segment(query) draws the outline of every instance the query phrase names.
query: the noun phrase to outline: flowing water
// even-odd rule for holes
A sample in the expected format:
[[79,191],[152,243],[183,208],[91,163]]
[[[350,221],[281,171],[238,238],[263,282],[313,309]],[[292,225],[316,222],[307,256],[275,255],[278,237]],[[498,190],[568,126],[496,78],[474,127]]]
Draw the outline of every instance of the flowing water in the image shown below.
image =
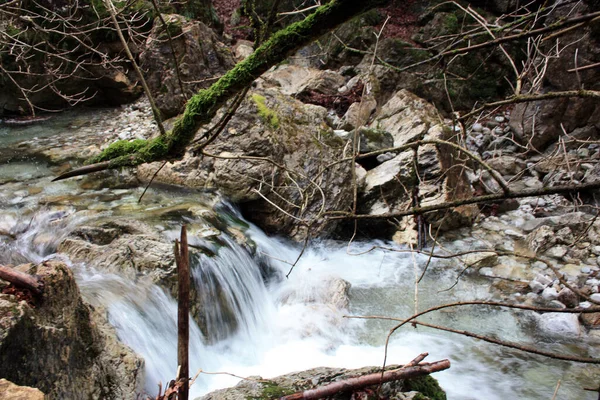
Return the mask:
[[[280,239],[268,237],[257,228],[246,223],[234,208],[222,202],[215,206],[228,229],[212,227],[204,218],[178,212],[178,205],[195,203],[210,208],[215,202],[214,195],[170,189],[150,189],[141,205],[136,202],[142,189],[82,190],[76,180],[50,184],[52,170],[43,162],[20,157],[0,165],[0,241],[0,263],[37,262],[55,256],[56,247],[74,228],[99,219],[135,217],[152,224],[167,239],[174,240],[182,223],[192,226],[189,243],[209,250],[202,252],[193,250],[192,276],[198,291],[206,334],[194,323],[191,328],[190,371],[225,372],[239,376],[258,375],[268,377],[319,366],[353,367],[382,364],[387,331],[395,324],[389,321],[346,317],[380,315],[404,318],[415,311],[415,274],[419,275],[428,260],[424,257],[383,249],[377,246],[394,247],[391,243],[375,242],[345,243],[325,240],[310,243],[287,280],[286,276],[301,250],[299,246]],[[388,351],[388,363],[405,363],[424,351],[429,353],[428,361],[450,358],[452,365],[450,369],[435,375],[451,399],[552,399],[557,382],[562,381],[556,399],[596,399],[595,395],[581,388],[598,384],[598,368],[534,356],[449,333],[406,326],[392,336]],[[155,393],[158,382],[172,379],[176,372],[176,302],[167,291],[143,277],[132,278],[115,274],[113,269],[92,268],[84,264],[70,262],[86,301],[107,308],[110,322],[116,328],[119,338],[145,359],[147,392]],[[422,319],[428,322],[486,334],[506,340],[564,353],[598,357],[600,353],[585,336],[574,339],[549,338],[538,332],[528,314],[472,307],[435,313]],[[484,280],[464,276],[452,290],[442,291],[455,283],[459,270],[447,268],[447,264],[434,261],[418,288],[418,310],[451,301],[492,298]],[[55,134],[69,116],[42,130],[38,128],[0,129],[0,145],[6,155],[8,146],[26,138]],[[235,384],[239,379],[231,375],[202,373],[192,388],[193,396]],[[351,283],[348,308],[332,299],[339,278]],[[234,231],[243,232],[245,239],[235,238]],[[166,216],[156,210],[175,209]]]

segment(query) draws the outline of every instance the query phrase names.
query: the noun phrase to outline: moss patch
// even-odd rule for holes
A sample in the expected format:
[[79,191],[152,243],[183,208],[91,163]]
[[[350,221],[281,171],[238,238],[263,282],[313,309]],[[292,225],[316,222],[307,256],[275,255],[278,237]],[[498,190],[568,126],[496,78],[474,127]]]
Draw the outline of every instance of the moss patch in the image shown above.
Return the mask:
[[137,139],[132,141],[121,140],[111,144],[111,145],[104,150],[97,156],[90,160],[90,163],[95,163],[110,160],[122,156],[132,154],[138,151],[146,145],[146,141],[141,139]]
[[276,112],[272,110],[266,106],[266,101],[265,97],[257,94],[253,94],[252,99],[255,103],[258,110],[258,113],[262,120],[269,125],[272,129],[278,129],[280,125],[279,119]]
[[256,397],[248,397],[249,400],[266,400],[279,398],[288,395],[295,393],[295,391],[288,388],[284,388],[280,386],[276,383],[272,381],[264,381],[260,383],[262,387],[262,392],[260,396]]
[[404,381],[404,390],[409,391],[417,391],[424,395],[432,400],[446,400],[446,394],[439,384],[436,379],[428,375]]

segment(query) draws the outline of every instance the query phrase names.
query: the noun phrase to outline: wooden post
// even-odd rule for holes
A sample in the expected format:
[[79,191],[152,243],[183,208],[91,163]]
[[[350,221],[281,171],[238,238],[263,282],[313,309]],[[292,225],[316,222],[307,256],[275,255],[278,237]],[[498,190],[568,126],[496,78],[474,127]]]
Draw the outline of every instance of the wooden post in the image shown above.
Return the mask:
[[182,383],[178,396],[178,400],[188,400],[189,396],[189,322],[190,298],[189,294],[190,290],[190,276],[189,257],[186,226],[184,224],[181,229],[181,244],[176,239],[175,246],[175,258],[177,267],[178,281],[178,362],[179,366],[177,380]]

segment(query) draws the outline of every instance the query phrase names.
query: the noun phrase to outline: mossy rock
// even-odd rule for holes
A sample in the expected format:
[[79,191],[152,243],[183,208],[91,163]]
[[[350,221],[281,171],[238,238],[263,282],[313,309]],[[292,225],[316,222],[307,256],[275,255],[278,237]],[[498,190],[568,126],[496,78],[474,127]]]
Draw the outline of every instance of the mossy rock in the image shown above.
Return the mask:
[[441,388],[437,380],[431,376],[427,375],[404,381],[403,387],[405,391],[416,391],[420,393],[428,398],[432,400],[446,400],[446,395],[445,391]]

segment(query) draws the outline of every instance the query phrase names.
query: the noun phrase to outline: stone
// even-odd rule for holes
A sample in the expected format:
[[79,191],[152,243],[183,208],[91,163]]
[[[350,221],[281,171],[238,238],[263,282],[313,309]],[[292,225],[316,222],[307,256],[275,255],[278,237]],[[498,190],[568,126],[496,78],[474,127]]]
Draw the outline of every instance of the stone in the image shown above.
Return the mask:
[[[214,82],[213,77],[223,75],[234,66],[235,62],[231,50],[223,43],[219,39],[212,29],[200,21],[186,19],[183,15],[171,14],[163,14],[163,18],[169,25],[169,29],[173,40],[169,41],[160,19],[156,18],[143,50],[140,56],[140,69],[147,71],[145,75],[147,84],[151,91],[158,107],[166,118],[177,115],[182,111],[187,99],[201,89],[206,88]],[[171,50],[172,45],[180,66],[179,74],[173,73],[173,58]],[[182,89],[178,76],[186,83]]]
[[537,316],[539,329],[546,334],[553,337],[579,337],[581,334],[581,329],[577,315],[573,314],[559,313],[547,313]]
[[557,300],[564,304],[566,307],[571,308],[577,307],[579,303],[579,301],[578,297],[574,292],[567,288],[563,288],[558,294]]
[[521,159],[517,157],[513,156],[504,155],[486,160],[486,162],[489,166],[497,171],[502,175],[516,175],[523,171],[526,167],[526,163]]
[[[345,129],[350,130],[364,126],[375,111],[377,107],[377,102],[374,97],[370,95],[366,95],[358,102],[352,103],[342,118],[340,124]],[[392,143],[389,147],[393,147],[393,138]]]
[[532,292],[538,294],[545,290],[545,285],[544,285],[536,280],[533,280],[529,282],[529,287],[531,288]]
[[402,182],[411,187],[414,175],[413,154],[410,150],[401,153],[392,159],[383,163],[367,172],[365,192],[366,197],[376,196],[380,193],[384,193],[390,196],[402,194],[403,187],[397,184],[397,182]]
[[361,127],[358,131],[359,136],[360,140],[359,153],[363,154],[375,151],[384,150],[393,147],[393,138],[389,132],[371,128]]
[[527,235],[526,240],[529,249],[537,253],[543,251],[553,244],[555,239],[554,234],[554,230],[548,226],[543,225]]
[[38,389],[26,386],[19,386],[7,380],[2,378],[0,381],[0,398],[7,400],[44,400],[44,394]]
[[61,399],[82,398],[134,398],[141,388],[142,369],[143,361],[128,348],[118,341],[114,328],[109,325],[105,311],[93,308],[82,300],[72,272],[65,264],[57,261],[46,261],[38,266],[29,265],[21,266],[20,270],[38,275],[44,282],[44,299],[33,308],[9,295],[0,295],[0,353],[0,376],[24,386],[34,386],[51,398]]
[[552,287],[546,287],[542,292],[541,297],[548,301],[553,300],[555,300],[559,298],[559,293]]
[[414,140],[424,137],[430,127],[438,123],[439,119],[433,106],[410,92],[404,89],[397,92],[384,104],[379,112],[375,117],[370,127],[383,130],[390,132],[394,140],[393,144],[395,147],[400,146]]
[[549,256],[554,258],[559,259],[563,258],[567,253],[568,252],[568,248],[564,246],[553,246],[544,253]]
[[483,125],[480,123],[475,123],[474,125],[473,123],[472,130],[475,132],[482,132],[483,130]]
[[236,60],[241,61],[245,59],[251,55],[254,51],[252,42],[245,40],[238,40],[233,48],[233,52]]
[[535,279],[538,283],[539,282],[545,286],[552,284],[553,280],[544,275],[538,274]]
[[600,295],[599,293],[595,293],[590,296],[591,301],[592,300],[598,302],[600,302]]
[[[352,203],[352,185],[348,185],[352,178],[351,162],[333,163],[342,158],[346,142],[335,135],[326,122],[328,110],[316,105],[303,103],[283,93],[280,86],[250,91],[228,124],[228,128],[204,150],[221,158],[199,157],[187,153],[182,160],[167,164],[155,178],[155,182],[162,182],[195,188],[217,190],[232,201],[238,203],[244,215],[270,234],[285,235],[302,242],[308,231],[305,221],[315,220],[311,227],[311,236],[330,234],[338,225],[322,218],[322,211],[347,209]],[[144,183],[150,180],[161,163],[153,163],[138,167],[137,175]],[[285,167],[286,171],[263,160],[236,159],[243,155],[266,157]],[[215,117],[211,125],[217,122],[225,111],[225,107]],[[318,176],[318,185],[313,181]]]

